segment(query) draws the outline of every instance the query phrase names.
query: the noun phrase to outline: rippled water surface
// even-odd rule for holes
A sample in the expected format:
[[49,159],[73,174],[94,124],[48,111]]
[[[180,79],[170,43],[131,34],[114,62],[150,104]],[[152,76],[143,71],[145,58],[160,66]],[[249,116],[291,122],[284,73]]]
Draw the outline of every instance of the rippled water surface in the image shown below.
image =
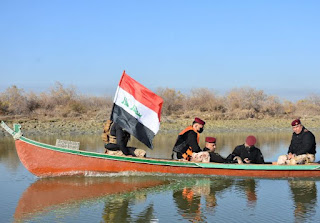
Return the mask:
[[[320,179],[266,179],[223,177],[208,177],[180,176],[149,174],[150,175],[127,173],[70,177],[38,178],[29,173],[21,164],[15,150],[13,138],[3,136],[0,140],[0,216],[1,222],[245,222],[318,222],[320,218],[320,207],[318,191],[320,186]],[[278,156],[287,152],[287,148],[291,137],[291,133],[257,133],[258,145],[263,153],[266,161],[275,161]],[[103,145],[99,136],[75,136],[39,137],[33,136],[29,138],[54,145],[56,138],[71,140],[80,142],[80,149],[89,151],[104,152]],[[176,136],[160,134],[154,138],[155,150],[149,150],[136,140],[131,140],[130,145],[146,149],[149,157],[169,158]],[[219,133],[221,134],[209,134],[218,138],[218,146],[217,151],[224,156],[228,155],[236,145],[243,143],[247,133]],[[316,138],[320,138],[320,133],[315,131]],[[320,160],[317,153],[316,160]],[[208,135],[203,134],[201,139]],[[203,140],[200,146],[204,146]]]

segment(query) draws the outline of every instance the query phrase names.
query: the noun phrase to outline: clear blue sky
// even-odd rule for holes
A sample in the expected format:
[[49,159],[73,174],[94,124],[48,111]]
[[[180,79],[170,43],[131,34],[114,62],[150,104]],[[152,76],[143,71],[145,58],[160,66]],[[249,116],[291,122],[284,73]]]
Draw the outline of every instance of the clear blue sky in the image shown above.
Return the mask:
[[0,0],[0,93],[13,84],[28,91],[47,91],[57,80],[66,86],[73,84],[80,92],[98,95],[113,94],[123,70],[150,89],[169,87],[184,91],[202,87],[212,89],[223,95],[232,88],[249,86],[273,95],[292,100],[304,98],[313,93],[320,95],[320,1],[316,0],[301,1],[291,0],[235,0],[217,1],[213,0],[203,1],[171,0],[120,1],[94,0]]

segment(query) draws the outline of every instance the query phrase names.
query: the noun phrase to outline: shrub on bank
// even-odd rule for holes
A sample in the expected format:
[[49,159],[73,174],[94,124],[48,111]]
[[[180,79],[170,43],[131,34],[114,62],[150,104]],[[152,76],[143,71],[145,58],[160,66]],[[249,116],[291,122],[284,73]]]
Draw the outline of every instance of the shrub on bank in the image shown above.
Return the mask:
[[38,95],[31,92],[26,94],[23,89],[20,89],[15,86],[10,87],[0,94],[0,114],[3,115],[44,116],[55,117],[74,117],[85,114],[89,112],[110,109],[112,106],[112,101],[111,97],[97,97],[80,95],[76,92],[76,88],[72,86],[67,88],[64,87],[61,83],[57,82],[53,88],[47,93],[43,92]]
[[1,94],[0,100],[2,109],[1,109],[4,114],[11,114],[15,115],[20,114],[28,114],[30,113],[30,109],[28,106],[28,100],[26,96],[24,96],[24,91],[23,89],[19,89],[17,86],[13,85],[12,87],[7,88],[5,92]]
[[[228,120],[235,119],[240,120],[252,118],[259,119],[270,117],[302,117],[315,116],[320,113],[320,96],[316,95],[312,95],[306,99],[300,100],[295,103],[286,100],[281,102],[277,96],[270,96],[266,94],[261,90],[257,90],[253,88],[246,87],[233,89],[223,96],[219,96],[215,92],[205,88],[199,88],[191,90],[190,94],[184,94],[172,88],[158,88],[156,93],[163,98],[164,102],[162,112],[162,117],[181,118],[192,118],[197,115],[209,120]],[[31,92],[25,93],[25,91],[14,85],[0,93],[0,115],[20,115],[30,117],[35,116],[38,118],[43,116],[54,117],[72,117],[85,116],[105,119],[109,117],[113,104],[112,96],[101,97],[93,96],[88,96],[79,94],[74,86],[64,87],[61,83],[57,82],[49,91],[38,94]]]
[[156,92],[163,100],[164,101],[162,109],[162,114],[167,115],[177,114],[181,113],[181,111],[185,110],[185,96],[179,91],[174,90],[176,89],[166,88],[158,88]]

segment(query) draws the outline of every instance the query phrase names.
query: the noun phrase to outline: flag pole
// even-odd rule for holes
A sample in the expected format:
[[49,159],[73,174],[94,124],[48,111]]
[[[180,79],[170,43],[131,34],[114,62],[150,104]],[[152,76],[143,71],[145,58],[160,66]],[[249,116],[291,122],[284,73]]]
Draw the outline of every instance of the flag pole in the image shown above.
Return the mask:
[[113,104],[110,116],[110,120],[112,120],[113,122],[112,115],[114,110],[115,104],[114,102]]

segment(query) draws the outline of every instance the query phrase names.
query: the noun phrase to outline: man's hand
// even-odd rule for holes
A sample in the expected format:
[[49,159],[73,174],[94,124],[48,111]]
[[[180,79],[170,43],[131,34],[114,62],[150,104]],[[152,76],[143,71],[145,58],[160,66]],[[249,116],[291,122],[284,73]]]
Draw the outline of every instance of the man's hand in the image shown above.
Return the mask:
[[235,156],[233,159],[233,160],[237,160],[238,164],[243,164],[242,160],[239,156]]
[[295,155],[291,153],[290,154],[289,152],[288,157],[289,160],[295,157]]

